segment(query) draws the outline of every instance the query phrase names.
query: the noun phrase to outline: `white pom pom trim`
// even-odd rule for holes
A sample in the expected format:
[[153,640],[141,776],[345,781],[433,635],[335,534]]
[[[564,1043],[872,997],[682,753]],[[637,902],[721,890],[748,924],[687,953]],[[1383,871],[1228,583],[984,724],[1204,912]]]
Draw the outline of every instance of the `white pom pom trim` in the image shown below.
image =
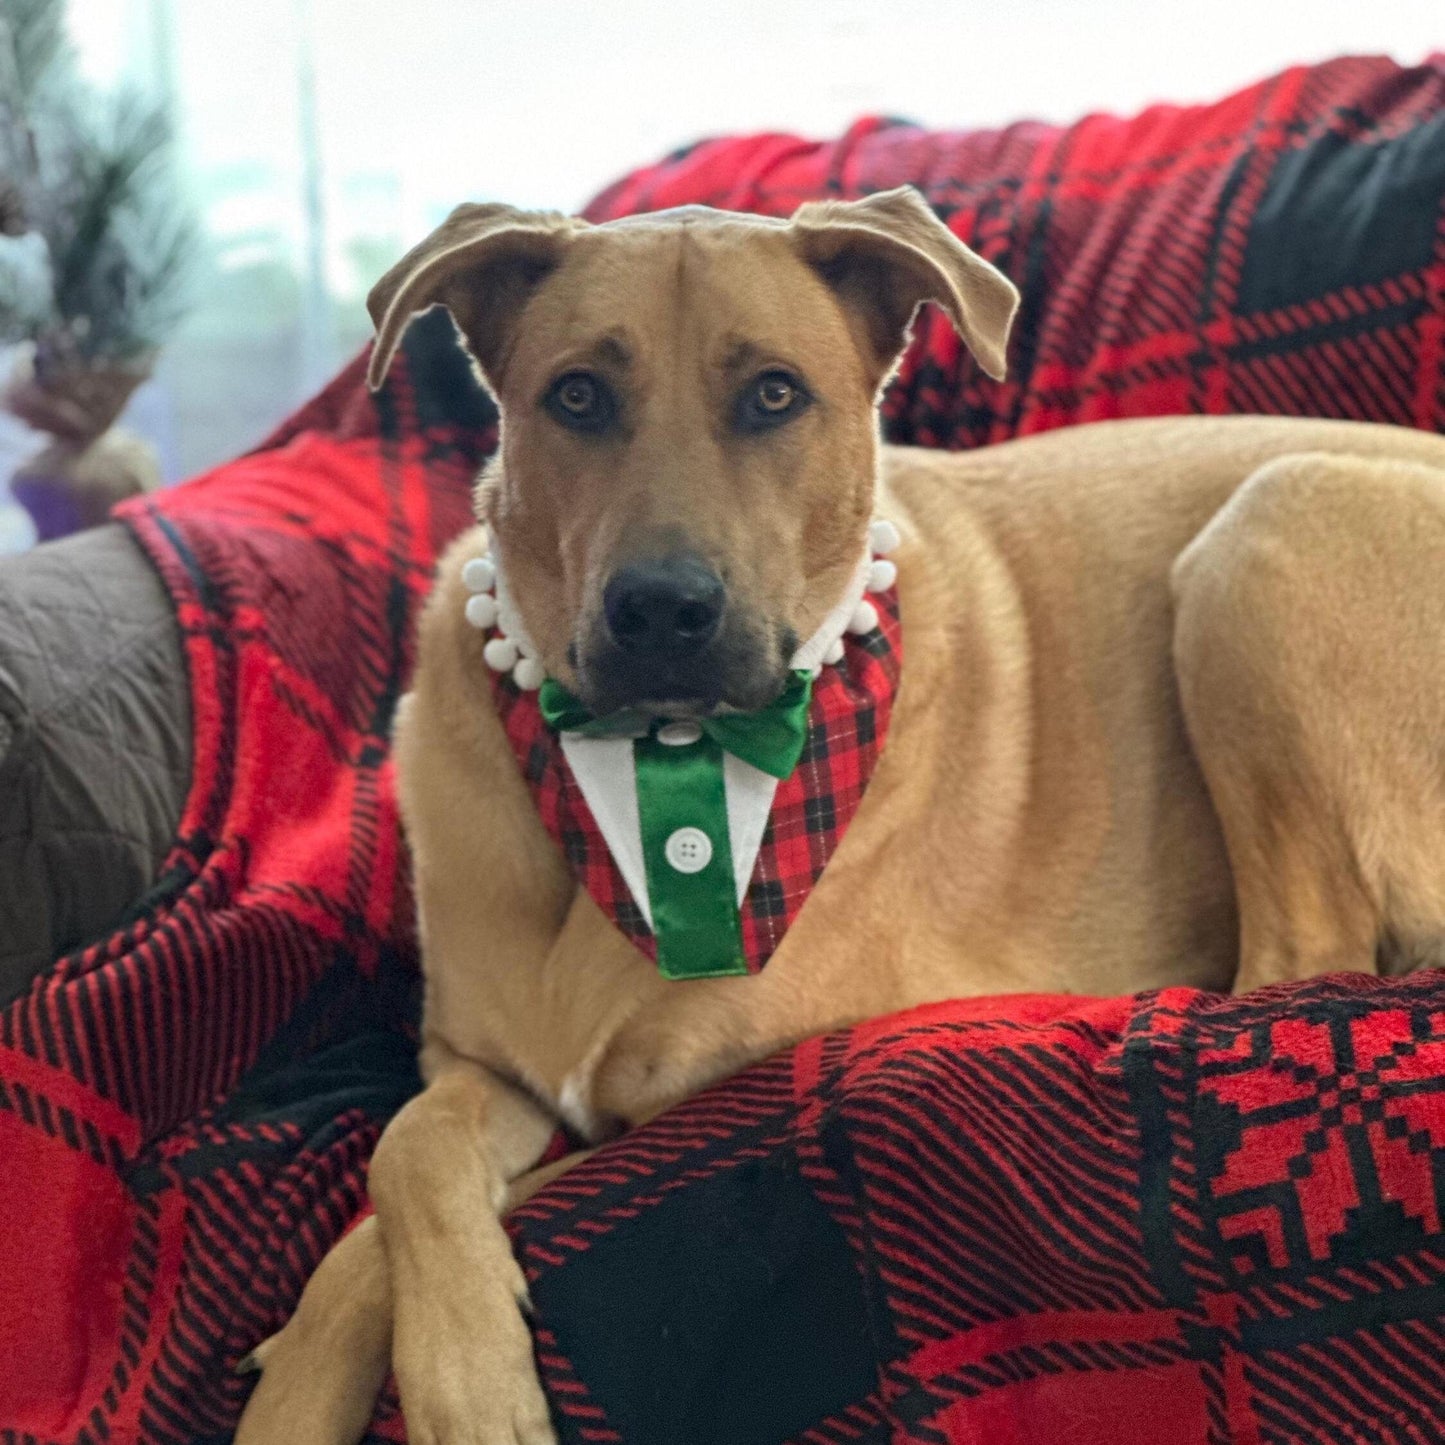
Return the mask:
[[879,520],[871,523],[869,535],[871,549],[877,556],[886,556],[898,547],[901,541],[901,535],[895,524],[886,520]]
[[465,609],[466,620],[472,627],[482,630],[487,630],[494,626],[497,620],[499,611],[496,599],[488,594],[477,594],[468,598]]
[[890,589],[896,581],[898,573],[896,564],[886,559],[877,559],[870,565],[866,588],[869,593],[881,593]]
[[516,643],[510,638],[497,636],[487,642],[483,651],[484,660],[491,669],[498,672],[509,672],[516,666],[521,655]]
[[496,581],[496,568],[489,556],[471,558],[464,564],[461,575],[463,584],[470,593],[477,594],[491,593]]
[[878,613],[873,604],[865,600],[858,604],[847,626],[847,632],[856,635],[863,635],[872,631],[878,626]]
[[842,638],[837,638],[824,653],[822,659],[823,663],[829,665],[835,665],[842,661],[845,654],[845,648]]
[[482,631],[496,630],[483,646],[483,657],[488,667],[499,673],[510,673],[515,684],[524,691],[535,691],[545,679],[545,670],[506,590],[499,563],[489,552],[468,559],[461,571],[462,583],[471,594],[466,601],[464,615],[470,625]]

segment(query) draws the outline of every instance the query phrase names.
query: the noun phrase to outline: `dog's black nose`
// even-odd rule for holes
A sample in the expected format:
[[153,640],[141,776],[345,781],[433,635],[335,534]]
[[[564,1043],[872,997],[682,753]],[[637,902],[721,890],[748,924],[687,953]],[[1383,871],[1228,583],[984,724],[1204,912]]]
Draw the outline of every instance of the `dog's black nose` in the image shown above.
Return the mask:
[[716,634],[722,615],[726,591],[720,578],[700,561],[684,555],[630,564],[615,573],[604,588],[603,605],[608,628],[619,647],[631,653],[676,656],[700,651]]

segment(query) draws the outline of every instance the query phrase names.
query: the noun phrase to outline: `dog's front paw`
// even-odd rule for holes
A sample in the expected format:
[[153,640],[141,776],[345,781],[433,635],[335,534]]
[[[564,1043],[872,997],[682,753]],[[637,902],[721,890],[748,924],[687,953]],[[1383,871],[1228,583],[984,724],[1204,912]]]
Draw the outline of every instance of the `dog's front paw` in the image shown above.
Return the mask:
[[419,1301],[418,1311],[398,1311],[394,1347],[394,1363],[410,1445],[557,1445],[545,1396],[536,1372],[531,1334],[522,1312],[519,1274],[481,1290],[448,1288]]
[[429,1394],[425,1401],[407,1405],[403,1389],[403,1413],[410,1445],[557,1445],[542,1392],[534,1377],[523,1389],[499,1393],[491,1383],[458,1393],[456,1398],[443,1400]]

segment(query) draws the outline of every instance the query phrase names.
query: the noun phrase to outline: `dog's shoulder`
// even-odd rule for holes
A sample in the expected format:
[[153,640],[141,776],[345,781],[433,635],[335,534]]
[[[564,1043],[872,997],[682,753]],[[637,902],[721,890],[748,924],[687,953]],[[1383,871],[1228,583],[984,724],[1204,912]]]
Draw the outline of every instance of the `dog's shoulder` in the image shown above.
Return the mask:
[[455,887],[464,893],[496,892],[498,905],[525,914],[536,908],[556,920],[572,889],[570,877],[540,820],[497,711],[491,673],[483,656],[486,635],[465,619],[468,591],[461,578],[464,565],[485,551],[486,533],[475,527],[452,544],[438,566],[435,585],[420,615],[416,667],[410,689],[399,704],[393,732],[398,797],[416,872],[419,895]]

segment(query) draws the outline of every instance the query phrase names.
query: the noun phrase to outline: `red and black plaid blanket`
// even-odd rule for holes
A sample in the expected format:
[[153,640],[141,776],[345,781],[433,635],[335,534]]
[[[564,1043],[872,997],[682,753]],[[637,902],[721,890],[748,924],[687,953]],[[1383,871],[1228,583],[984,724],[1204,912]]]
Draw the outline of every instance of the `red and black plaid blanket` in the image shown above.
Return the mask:
[[[1400,982],[1337,978],[1235,1000],[1183,990],[1109,1001],[1029,997],[938,1006],[803,1045],[638,1131],[537,1197],[512,1222],[536,1303],[539,1362],[567,1445],[778,1445],[782,1442],[1376,1442],[1445,1440],[1445,982],[1425,973]],[[195,728],[194,784],[164,878],[117,933],[57,962],[0,1020],[0,1442],[225,1441],[249,1387],[230,1367],[287,1315],[315,1262],[364,1206],[366,1160],[381,1128],[414,1087],[415,958],[386,742],[407,672],[411,621],[439,546],[464,524],[471,473],[493,442],[493,419],[440,316],[416,324],[386,391],[369,398],[354,366],[262,450],[127,513],[176,600],[190,672]],[[963,446],[1102,415],[1259,409],[1445,426],[1445,59],[1412,71],[1362,59],[1287,73],[1214,106],[955,136],[870,120],[828,145],[777,136],[707,143],[613,187],[594,215],[693,201],[785,212],[810,195],[853,195],[911,180],[1025,291],[1014,378],[1000,386],[976,373],[944,327],[926,320],[886,410],[894,439]],[[376,1434],[402,1438],[390,1403]]]

